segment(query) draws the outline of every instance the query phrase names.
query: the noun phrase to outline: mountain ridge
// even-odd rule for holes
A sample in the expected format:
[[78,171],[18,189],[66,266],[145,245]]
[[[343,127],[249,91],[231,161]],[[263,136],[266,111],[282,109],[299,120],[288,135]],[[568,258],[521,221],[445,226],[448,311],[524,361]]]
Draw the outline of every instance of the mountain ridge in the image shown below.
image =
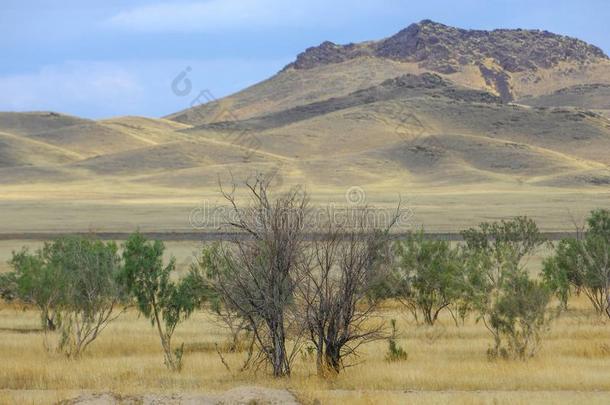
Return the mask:
[[468,30],[449,26],[429,20],[422,20],[385,39],[354,44],[340,45],[327,41],[318,46],[309,48],[298,55],[295,61],[284,68],[307,69],[320,64],[338,63],[353,58],[364,56],[382,57],[395,60],[421,63],[423,67],[442,73],[449,74],[459,71],[457,65],[465,65],[471,63],[482,63],[484,59],[491,58],[504,69],[512,73],[532,69],[554,67],[560,61],[567,60],[585,63],[596,58],[608,60],[608,56],[599,48],[576,38],[552,33],[545,30],[508,29],[482,30]]

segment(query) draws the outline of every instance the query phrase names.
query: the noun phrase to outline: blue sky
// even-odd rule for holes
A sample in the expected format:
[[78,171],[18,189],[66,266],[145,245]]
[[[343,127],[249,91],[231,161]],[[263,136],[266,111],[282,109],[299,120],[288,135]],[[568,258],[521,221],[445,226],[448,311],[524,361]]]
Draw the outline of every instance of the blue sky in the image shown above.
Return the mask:
[[[531,1],[427,0],[349,1],[311,0],[300,2],[276,0],[217,0],[195,1],[93,0],[87,1],[1,0],[0,8],[0,111],[52,110],[92,118],[126,115],[162,116],[186,108],[199,90],[207,89],[218,97],[229,94],[273,75],[304,49],[327,40],[344,43],[383,38],[393,34],[413,22],[429,19],[453,26],[482,29],[505,28],[537,28],[580,38],[601,47],[606,53],[610,53],[610,2],[603,0],[575,1]],[[171,83],[187,66],[191,68],[187,76],[194,88],[190,95],[180,96],[173,93]]]

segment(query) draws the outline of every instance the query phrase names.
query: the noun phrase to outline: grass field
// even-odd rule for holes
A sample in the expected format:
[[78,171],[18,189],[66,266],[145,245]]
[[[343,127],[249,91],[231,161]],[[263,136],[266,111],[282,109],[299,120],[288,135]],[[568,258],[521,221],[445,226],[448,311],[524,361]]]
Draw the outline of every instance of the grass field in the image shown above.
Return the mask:
[[[577,221],[582,221],[593,208],[610,208],[610,190],[572,190],[548,188],[542,189],[523,186],[522,190],[500,189],[479,185],[466,188],[442,188],[413,189],[390,184],[362,186],[366,198],[365,202],[372,208],[395,210],[400,200],[402,210],[409,210],[413,213],[408,222],[399,224],[402,229],[409,229],[424,224],[427,231],[456,232],[485,221],[524,215],[532,217],[543,231],[573,231],[572,215]],[[212,216],[215,208],[224,202],[217,187],[192,190],[181,194],[172,190],[150,189],[142,196],[104,194],[104,188],[99,185],[89,185],[94,195],[90,198],[77,200],[63,197],[50,189],[43,199],[32,190],[31,196],[26,189],[0,195],[0,221],[2,233],[45,232],[83,232],[96,231],[131,232],[136,230],[161,232],[168,231],[193,231],[189,217],[194,210],[207,206]],[[308,188],[313,206],[323,207],[333,203],[338,207],[346,207],[346,193],[351,187],[320,189]],[[359,182],[349,185],[359,187]]]
[[[177,330],[176,342],[185,342],[187,350],[184,369],[178,374],[168,372],[163,365],[161,349],[155,332],[147,321],[132,312],[125,314],[110,326],[82,359],[74,362],[44,351],[36,312],[4,305],[0,311],[0,356],[3,360],[0,376],[0,403],[50,403],[74,396],[83,391],[103,392],[110,391],[123,394],[156,393],[189,393],[222,391],[236,386],[255,385],[290,389],[303,403],[313,403],[317,399],[324,403],[404,403],[411,400],[420,403],[606,403],[610,393],[610,326],[591,315],[586,302],[579,300],[572,303],[572,309],[553,324],[537,358],[526,362],[501,361],[489,362],[485,353],[490,341],[484,327],[471,321],[458,328],[447,319],[433,328],[415,325],[398,307],[387,306],[380,315],[385,319],[396,318],[401,332],[399,342],[409,353],[408,361],[389,364],[384,359],[387,343],[382,341],[365,346],[357,360],[359,364],[349,368],[334,380],[324,381],[315,376],[315,366],[311,360],[298,357],[292,378],[276,381],[262,372],[229,372],[222,364],[214,347],[215,343],[222,344],[227,338],[223,330],[204,314],[198,314]],[[236,370],[246,353],[224,354],[229,364]]]
[[[186,343],[184,370],[178,374],[165,370],[158,337],[148,321],[133,312],[126,313],[108,327],[81,360],[73,361],[45,352],[36,311],[4,303],[0,308],[0,403],[51,403],[87,392],[113,392],[123,394],[188,394],[221,392],[234,387],[255,385],[272,388],[287,388],[303,403],[349,403],[353,404],[396,403],[483,403],[504,404],[607,403],[610,396],[610,325],[593,315],[587,301],[581,297],[570,301],[570,310],[553,323],[538,356],[530,361],[489,361],[485,353],[491,341],[485,328],[470,318],[464,326],[456,327],[447,315],[438,326],[431,327],[417,326],[401,307],[388,302],[378,314],[384,320],[397,319],[400,335],[399,344],[409,353],[408,361],[389,364],[384,359],[387,342],[379,341],[364,347],[354,366],[348,368],[335,379],[324,381],[315,376],[315,363],[305,355],[298,356],[291,379],[274,380],[264,372],[237,372],[245,353],[224,354],[233,372],[223,367],[214,345],[226,343],[228,335],[208,314],[198,313],[178,329],[174,341]],[[168,244],[169,250],[184,267],[198,244],[181,242]],[[23,241],[4,241],[0,246],[0,260],[4,261]],[[536,272],[547,250],[528,260],[530,271]]]

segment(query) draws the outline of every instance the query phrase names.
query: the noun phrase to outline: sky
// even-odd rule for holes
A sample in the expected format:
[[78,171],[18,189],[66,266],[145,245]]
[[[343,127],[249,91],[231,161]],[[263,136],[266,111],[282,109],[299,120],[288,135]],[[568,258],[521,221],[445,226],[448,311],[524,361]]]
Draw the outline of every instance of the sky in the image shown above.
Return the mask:
[[0,111],[55,111],[94,119],[125,115],[160,117],[189,107],[201,91],[208,91],[216,97],[228,95],[274,75],[306,48],[328,40],[341,44],[388,37],[414,22],[427,19],[462,28],[484,29],[505,28],[536,28],[583,39],[610,53],[610,2],[606,0],[529,0],[502,1],[498,0],[424,0],[350,1],[312,0],[297,2],[282,0],[208,0],[200,1],[90,0],[0,0]]

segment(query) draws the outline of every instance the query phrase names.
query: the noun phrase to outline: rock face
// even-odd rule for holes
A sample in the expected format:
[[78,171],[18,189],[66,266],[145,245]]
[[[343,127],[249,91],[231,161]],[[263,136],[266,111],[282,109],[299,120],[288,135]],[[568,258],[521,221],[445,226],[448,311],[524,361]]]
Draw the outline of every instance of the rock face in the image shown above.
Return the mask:
[[316,67],[316,66],[342,62],[351,59],[362,56],[372,55],[371,51],[368,47],[354,44],[342,45],[338,45],[326,40],[319,46],[309,48],[304,52],[298,55],[295,62],[287,66],[297,69],[308,69]]
[[540,30],[500,29],[489,31],[460,29],[426,20],[413,24],[389,38],[379,41],[358,44],[338,45],[331,42],[325,42],[319,46],[310,48],[298,56],[295,62],[286,68],[308,69],[321,65],[337,63],[362,56],[370,56],[408,62],[416,62],[422,67],[439,73],[450,74],[458,71],[461,66],[491,64],[511,73],[553,67],[563,61],[585,64],[600,59],[609,59],[602,50],[581,40]]

